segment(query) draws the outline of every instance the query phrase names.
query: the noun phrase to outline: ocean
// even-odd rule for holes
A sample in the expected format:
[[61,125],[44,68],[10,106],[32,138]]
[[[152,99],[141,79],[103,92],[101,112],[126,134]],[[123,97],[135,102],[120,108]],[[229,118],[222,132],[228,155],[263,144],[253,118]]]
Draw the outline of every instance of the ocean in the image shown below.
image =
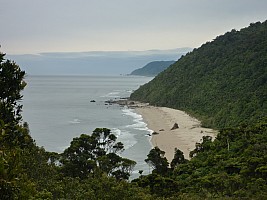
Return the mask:
[[104,102],[108,100],[129,97],[132,92],[142,85],[150,81],[152,77],[124,76],[32,76],[28,75],[26,78],[27,85],[23,93],[23,101],[21,102],[23,106],[23,120],[29,124],[30,129],[30,133],[38,146],[44,147],[47,151],[51,151],[61,153],[67,148],[74,137],[79,137],[82,133],[89,134],[96,128],[109,128],[125,146],[125,151],[120,155],[138,162],[137,163],[131,178],[135,178],[139,176],[138,171],[143,170],[143,174],[148,174],[150,170],[148,166],[144,161],[151,148],[150,138],[146,135],[151,132],[143,121],[142,116],[134,112],[134,110],[114,104],[111,105]]

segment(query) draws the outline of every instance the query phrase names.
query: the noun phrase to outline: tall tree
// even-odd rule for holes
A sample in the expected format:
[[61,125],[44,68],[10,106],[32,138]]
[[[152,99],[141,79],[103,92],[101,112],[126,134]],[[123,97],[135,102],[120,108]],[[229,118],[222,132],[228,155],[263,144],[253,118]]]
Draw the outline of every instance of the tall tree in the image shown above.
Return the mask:
[[[5,54],[0,53],[0,199],[13,199],[19,195],[19,186],[25,183],[21,180],[26,177],[23,170],[23,165],[22,161],[23,153],[26,148],[30,149],[34,144],[29,132],[27,124],[21,125],[21,113],[22,105],[19,104],[19,102],[22,98],[21,92],[27,84],[23,81],[25,72],[21,70],[16,63],[11,61],[4,58]],[[24,190],[28,187],[26,182],[24,186]]]
[[4,121],[5,124],[11,123],[10,124],[18,123],[21,119],[21,113],[22,105],[21,105],[17,102],[22,99],[21,91],[23,90],[26,85],[24,81],[25,72],[21,70],[17,64],[16,63],[9,60],[5,60],[4,58],[5,54],[1,53],[0,54],[0,119]]
[[182,164],[188,161],[188,160],[185,159],[184,156],[183,152],[180,150],[176,148],[175,147],[175,152],[173,160],[171,162],[171,167],[172,169],[175,168],[176,165]]
[[110,129],[102,128],[98,128],[93,131],[92,135],[83,134],[79,137],[73,139],[69,148],[66,149],[62,154],[61,161],[63,165],[62,169],[65,174],[72,177],[79,177],[83,179],[88,177],[91,174],[95,174],[99,172],[114,176],[119,179],[128,179],[130,175],[130,171],[136,163],[133,161],[123,158],[116,154],[117,153],[122,151],[124,147],[121,142],[116,142],[117,138],[114,134],[111,133]]
[[156,147],[151,150],[150,151],[148,155],[147,154],[147,159],[145,159],[145,162],[149,163],[148,164],[154,168],[153,172],[160,174],[165,174],[167,172],[169,163],[168,162],[166,158],[165,156],[164,158],[165,152],[159,149],[160,148],[156,146]]

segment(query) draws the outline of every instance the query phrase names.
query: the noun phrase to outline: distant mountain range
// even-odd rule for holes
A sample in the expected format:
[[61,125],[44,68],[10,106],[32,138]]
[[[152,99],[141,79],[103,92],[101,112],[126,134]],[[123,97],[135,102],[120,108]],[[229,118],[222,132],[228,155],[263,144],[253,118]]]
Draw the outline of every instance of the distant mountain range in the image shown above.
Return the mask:
[[164,50],[133,51],[101,51],[79,52],[72,52],[66,53],[62,52],[46,53],[35,54],[13,55],[7,55],[8,59],[15,60],[22,70],[25,70],[27,74],[34,75],[83,75],[87,74],[92,75],[110,75],[129,74],[139,66],[143,66],[149,62],[157,60],[177,60],[183,55],[193,49],[190,48],[176,48],[178,49]]
[[145,65],[144,67],[135,70],[129,75],[133,75],[148,76],[155,76],[166,69],[171,65],[177,61],[154,61]]

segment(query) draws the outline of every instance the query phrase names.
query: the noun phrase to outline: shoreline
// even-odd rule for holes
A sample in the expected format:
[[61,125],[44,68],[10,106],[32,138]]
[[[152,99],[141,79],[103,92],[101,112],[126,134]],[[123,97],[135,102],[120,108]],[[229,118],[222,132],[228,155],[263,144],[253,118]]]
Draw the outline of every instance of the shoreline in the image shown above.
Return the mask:
[[[143,120],[147,125],[148,129],[152,130],[157,133],[151,135],[151,143],[153,147],[158,146],[161,150],[165,151],[165,156],[170,164],[174,156],[175,148],[179,149],[183,152],[186,159],[189,159],[189,153],[194,149],[197,142],[201,142],[202,136],[210,136],[214,139],[216,135],[216,131],[212,129],[206,128],[201,127],[201,122],[198,120],[190,116],[183,111],[169,108],[165,107],[157,107],[143,104],[140,106],[136,105],[139,103],[136,103],[134,109],[138,114],[142,115]],[[175,123],[180,127],[173,130],[171,130]]]

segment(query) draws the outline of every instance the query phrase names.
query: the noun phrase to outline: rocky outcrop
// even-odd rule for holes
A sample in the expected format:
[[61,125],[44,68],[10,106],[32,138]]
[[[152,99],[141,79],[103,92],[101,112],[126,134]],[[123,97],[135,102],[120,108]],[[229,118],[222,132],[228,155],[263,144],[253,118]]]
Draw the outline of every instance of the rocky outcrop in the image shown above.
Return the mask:
[[179,125],[176,123],[174,123],[173,128],[172,126],[171,130],[174,130],[179,128]]

